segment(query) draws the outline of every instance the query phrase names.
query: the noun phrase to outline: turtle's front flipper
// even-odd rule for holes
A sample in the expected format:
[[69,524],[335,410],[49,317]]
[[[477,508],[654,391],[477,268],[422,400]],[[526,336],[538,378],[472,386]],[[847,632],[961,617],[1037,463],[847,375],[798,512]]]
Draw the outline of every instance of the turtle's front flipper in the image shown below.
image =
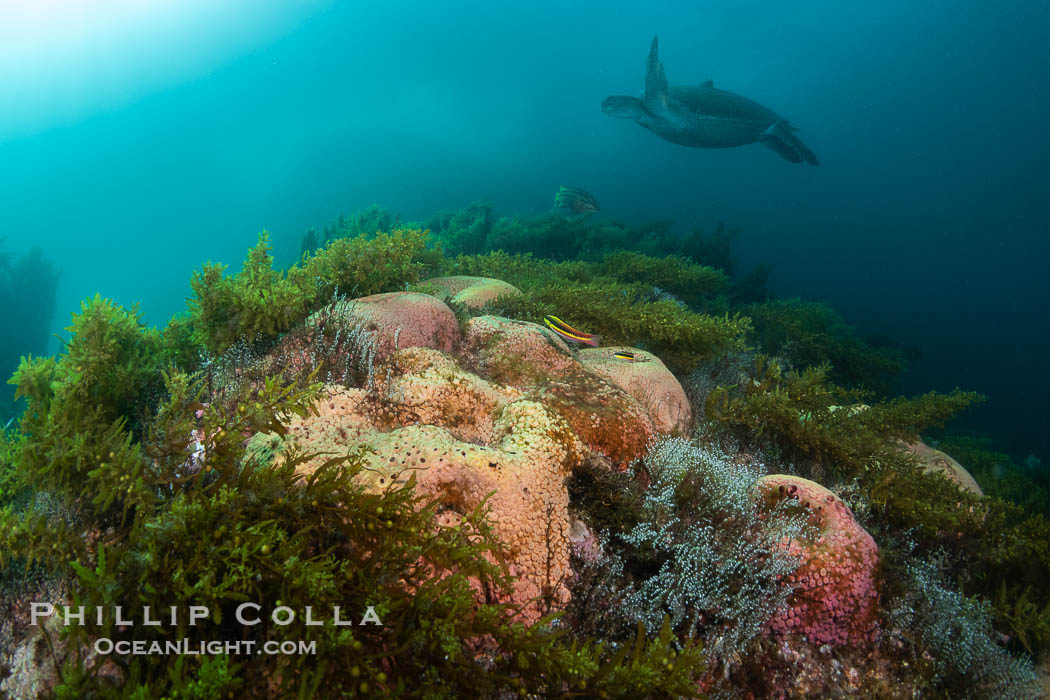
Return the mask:
[[626,96],[611,96],[603,100],[601,107],[604,114],[619,118],[627,118],[640,120],[645,113],[645,108],[642,100],[634,97]]
[[653,113],[661,113],[666,111],[668,102],[668,83],[663,67],[658,57],[658,38],[654,35],[647,61],[645,84],[645,91],[644,102],[647,109]]
[[761,143],[779,154],[785,159],[793,163],[798,163],[803,160],[812,165],[819,165],[818,160],[814,152],[806,146],[803,142],[780,123],[774,123],[758,138]]

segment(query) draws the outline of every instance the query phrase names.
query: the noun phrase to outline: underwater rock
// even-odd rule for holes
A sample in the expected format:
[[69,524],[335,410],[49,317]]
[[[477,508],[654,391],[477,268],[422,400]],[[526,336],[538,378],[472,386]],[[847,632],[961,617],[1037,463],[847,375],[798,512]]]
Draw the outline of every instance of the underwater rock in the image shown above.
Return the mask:
[[[468,322],[461,347],[462,359],[421,345],[389,351],[374,373],[375,385],[366,390],[331,385],[314,407],[317,414],[290,420],[287,435],[307,454],[317,455],[297,467],[307,475],[333,457],[364,449],[366,469],[359,477],[368,488],[380,489],[415,475],[420,493],[440,500],[444,520],[454,523],[493,493],[487,504],[496,533],[508,547],[510,571],[518,578],[512,602],[524,607],[523,618],[530,621],[567,602],[570,546],[567,477],[589,454],[602,457],[621,471],[643,456],[655,429],[644,407],[626,391],[583,365],[554,333],[535,324],[482,315]],[[257,460],[268,461],[283,452],[283,440],[272,433],[253,436],[251,449]],[[377,304],[355,304],[355,309],[378,306],[385,312],[425,295],[379,295]],[[443,337],[439,322],[421,340]],[[428,298],[451,315],[444,303]],[[433,314],[440,322],[444,312]]]
[[[583,365],[624,389],[646,409],[657,431],[666,433],[675,432],[688,434],[692,421],[691,407],[681,384],[659,359],[650,353],[627,347],[601,347],[582,349],[579,353],[579,358]],[[624,351],[632,353],[634,357],[633,361],[616,358],[615,353]]]
[[336,310],[348,323],[363,322],[366,330],[376,334],[376,358],[382,359],[398,349],[410,347],[430,347],[450,353],[459,341],[459,327],[457,319],[449,307],[434,296],[410,292],[392,292],[363,297],[349,301],[336,302]]
[[404,410],[411,411],[388,423],[392,427],[399,427],[407,417],[420,424],[438,425],[447,429],[460,441],[487,444],[493,441],[493,427],[495,416],[507,402],[523,398],[522,390],[491,383],[461,367],[454,357],[426,348],[410,348],[395,354],[396,369],[387,386],[383,387],[387,397]]
[[517,296],[522,294],[518,288],[504,281],[492,278],[472,276],[449,276],[428,279],[421,284],[426,285],[432,285],[438,288],[437,297],[444,302],[459,304],[471,309],[478,309],[501,296]]
[[870,534],[858,524],[848,506],[832,492],[817,483],[792,475],[770,475],[759,479],[758,488],[770,504],[785,498],[796,498],[808,513],[810,522],[817,530],[813,541],[794,539],[785,544],[790,552],[800,557],[803,564],[783,582],[796,588],[785,609],[775,616],[769,625],[775,635],[800,634],[817,644],[861,644],[871,639],[875,627],[878,597],[875,574],[878,563],[878,548]]
[[567,344],[552,331],[535,323],[513,320],[491,315],[474,317],[468,321],[463,332],[463,346],[465,351],[472,355],[482,372],[493,381],[510,386],[527,387],[566,373],[579,365]]
[[58,639],[62,624],[57,615],[48,619],[42,624],[29,629],[29,634],[15,647],[4,650],[3,661],[9,672],[0,683],[0,692],[6,697],[43,697],[53,690],[58,682],[60,674],[45,642],[45,626],[49,634]]
[[[52,615],[36,625],[23,625],[29,632],[16,647],[5,649],[0,661],[9,672],[0,681],[0,695],[6,698],[32,698],[52,696],[62,677],[61,669],[64,662],[73,657],[66,640],[61,635],[63,624],[60,615]],[[100,660],[98,652],[85,645],[77,651],[76,663],[82,667],[97,664],[99,677],[119,686],[124,681],[125,673],[108,658]],[[62,603],[72,606],[72,601]]]
[[656,431],[645,409],[632,397],[622,389],[593,373],[581,372],[567,375],[530,391],[529,395],[564,418],[576,435],[594,452],[607,458],[617,470],[624,471],[635,461],[643,458]]
[[[558,607],[568,601],[569,545],[568,493],[563,482],[585,456],[586,447],[557,413],[513,388],[501,387],[460,369],[454,358],[427,348],[410,348],[397,352],[390,360],[397,373],[372,396],[363,390],[330,387],[325,398],[315,405],[319,415],[292,419],[288,432],[307,453],[324,453],[300,466],[301,471],[308,474],[332,456],[362,447],[369,449],[360,479],[368,488],[379,489],[415,474],[419,493],[438,499],[443,507],[442,523],[453,525],[492,492],[487,504],[496,533],[508,548],[510,572],[519,578],[511,602],[524,608],[522,618],[532,623],[547,611],[538,601]],[[268,449],[275,436],[256,436],[256,450]]]
[[606,457],[623,471],[632,462],[644,456],[648,442],[656,433],[653,422],[643,405],[622,388],[585,366],[562,339],[549,329],[533,323],[514,321],[494,316],[480,316],[469,321],[464,332],[464,348],[483,373],[493,381],[527,390],[529,395],[557,411],[590,449]]
[[571,524],[569,537],[571,552],[585,562],[591,564],[598,562],[603,554],[601,543],[598,537],[582,519],[573,519]]
[[489,378],[496,382],[526,389],[529,395],[560,414],[589,448],[611,460],[618,469],[625,470],[630,463],[643,457],[650,439],[655,435],[656,430],[646,408],[625,390],[584,365],[554,332],[537,324],[514,321],[493,316],[480,316],[469,321],[464,332],[464,350],[474,355],[474,361]]
[[983,492],[977,482],[964,467],[951,457],[943,452],[930,447],[920,440],[913,443],[908,443],[905,448],[917,457],[921,465],[928,472],[940,472],[963,490],[973,493],[979,496],[983,496]]

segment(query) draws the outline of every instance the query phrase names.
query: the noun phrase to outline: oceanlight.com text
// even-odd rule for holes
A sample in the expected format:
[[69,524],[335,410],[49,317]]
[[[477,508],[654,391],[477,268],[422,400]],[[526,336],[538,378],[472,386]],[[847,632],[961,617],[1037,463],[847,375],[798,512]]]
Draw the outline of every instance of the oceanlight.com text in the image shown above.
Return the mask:
[[316,655],[316,641],[269,640],[260,643],[256,640],[196,641],[185,638],[181,640],[156,641],[136,640],[120,640],[115,642],[108,638],[100,638],[94,642],[94,651],[101,655],[117,654],[126,655],[244,655],[256,654],[277,655]]

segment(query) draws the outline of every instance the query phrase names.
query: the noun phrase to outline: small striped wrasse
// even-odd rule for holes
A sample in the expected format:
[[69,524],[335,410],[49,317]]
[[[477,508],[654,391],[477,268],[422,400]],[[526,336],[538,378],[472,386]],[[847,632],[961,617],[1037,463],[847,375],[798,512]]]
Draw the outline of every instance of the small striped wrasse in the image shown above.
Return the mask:
[[584,333],[574,328],[557,317],[548,314],[544,319],[545,324],[553,331],[564,339],[574,343],[584,344],[596,347],[598,346],[599,336],[592,334]]

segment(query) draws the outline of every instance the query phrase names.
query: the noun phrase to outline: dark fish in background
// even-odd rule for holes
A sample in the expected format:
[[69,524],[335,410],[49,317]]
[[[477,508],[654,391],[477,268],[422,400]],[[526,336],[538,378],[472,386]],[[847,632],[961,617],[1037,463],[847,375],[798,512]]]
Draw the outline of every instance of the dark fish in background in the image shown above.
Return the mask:
[[555,208],[560,208],[568,210],[575,214],[582,214],[591,212],[600,211],[600,207],[594,197],[586,191],[580,188],[561,186],[555,196]]

